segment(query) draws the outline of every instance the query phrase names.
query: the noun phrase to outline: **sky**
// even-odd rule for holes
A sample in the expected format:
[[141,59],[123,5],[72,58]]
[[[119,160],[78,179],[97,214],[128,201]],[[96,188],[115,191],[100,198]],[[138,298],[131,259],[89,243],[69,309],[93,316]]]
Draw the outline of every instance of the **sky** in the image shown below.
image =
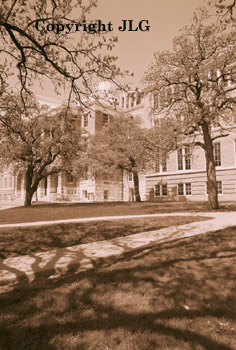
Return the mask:
[[[135,88],[138,85],[144,73],[154,58],[154,52],[161,50],[168,50],[172,48],[172,41],[175,36],[178,35],[178,31],[188,23],[192,16],[194,11],[199,7],[204,5],[205,0],[98,0],[98,4],[97,8],[94,12],[97,18],[103,20],[105,23],[111,21],[114,25],[113,34],[118,36],[118,42],[113,52],[114,56],[118,56],[118,65],[123,69],[127,69],[134,74],[133,83]],[[125,31],[120,33],[118,26],[122,24],[122,20],[134,20],[133,24],[137,25],[142,20],[148,20],[150,27],[149,31],[143,32],[142,31],[132,32]]]
[[[98,0],[98,7],[91,12],[91,17],[102,20],[104,24],[110,22],[114,25],[112,35],[118,36],[118,42],[111,54],[118,57],[117,64],[122,70],[129,70],[130,73],[134,73],[134,77],[128,80],[131,88],[141,87],[140,81],[144,73],[148,68],[149,64],[153,61],[155,52],[159,50],[170,50],[172,47],[172,41],[175,36],[178,35],[178,31],[188,23],[192,16],[194,11],[199,7],[204,6],[205,0]],[[134,28],[142,20],[148,20],[150,27],[149,31],[142,32],[142,31],[133,32],[126,31],[122,32],[117,29],[122,24],[122,20],[133,20]],[[52,89],[48,94],[53,96]]]

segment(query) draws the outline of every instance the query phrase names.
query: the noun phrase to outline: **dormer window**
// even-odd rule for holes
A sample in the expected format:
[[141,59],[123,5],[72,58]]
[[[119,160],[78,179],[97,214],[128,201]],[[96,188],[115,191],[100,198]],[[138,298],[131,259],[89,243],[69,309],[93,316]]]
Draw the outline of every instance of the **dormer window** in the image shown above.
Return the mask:
[[88,114],[87,114],[83,116],[83,126],[84,128],[88,127]]
[[103,117],[103,126],[108,126],[109,117],[107,113],[106,115],[104,112]]

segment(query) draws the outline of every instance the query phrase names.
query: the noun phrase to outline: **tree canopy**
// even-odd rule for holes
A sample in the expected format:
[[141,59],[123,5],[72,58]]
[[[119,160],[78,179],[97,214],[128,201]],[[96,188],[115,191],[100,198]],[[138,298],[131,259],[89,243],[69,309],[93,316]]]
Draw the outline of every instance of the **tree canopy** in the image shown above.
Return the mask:
[[25,109],[22,101],[19,95],[15,95],[4,93],[0,99],[0,155],[1,163],[5,166],[10,166],[11,169],[18,174],[23,174],[25,179],[26,194],[25,197],[25,205],[31,205],[32,196],[36,191],[41,180],[49,176],[62,171],[71,171],[74,159],[80,156],[83,150],[83,145],[79,121],[78,110],[75,115],[70,109],[65,118],[65,110],[62,109],[49,111],[48,107],[39,104],[31,98],[27,98],[28,109]]
[[210,207],[218,208],[215,167],[214,160],[213,141],[228,134],[230,128],[235,128],[233,111],[236,101],[236,69],[235,65],[236,59],[236,36],[234,30],[230,30],[223,22],[213,19],[206,9],[200,9],[194,16],[190,25],[183,28],[180,35],[173,40],[173,51],[156,52],[155,61],[150,67],[144,78],[148,91],[152,91],[155,98],[154,111],[162,118],[169,116],[176,120],[176,127],[179,143],[188,142],[202,147],[205,151],[209,193],[209,201]]
[[[83,104],[86,97],[95,97],[93,87],[96,80],[110,80],[117,84],[116,77],[121,73],[115,64],[115,58],[109,54],[117,40],[104,31],[94,32],[82,30],[83,26],[91,22],[90,13],[91,9],[96,6],[97,0],[26,0],[2,0],[0,6],[0,55],[2,64],[0,66],[1,80],[6,79],[13,75],[14,83],[18,81],[23,100],[26,93],[32,92],[32,85],[37,82],[45,84],[48,78],[53,83],[57,92],[63,87],[67,88],[69,103],[73,96]],[[73,25],[76,29],[73,33],[69,30]],[[61,31],[62,25],[68,30]]]
[[91,137],[87,151],[88,167],[89,173],[94,176],[105,175],[111,178],[117,170],[121,170],[121,172],[132,173],[134,181],[135,196],[137,201],[140,201],[138,173],[147,169],[150,164],[150,142],[147,136],[147,130],[141,129],[140,126],[139,120],[124,116],[125,115],[119,115],[109,119],[109,124],[105,127],[103,127],[102,131]]

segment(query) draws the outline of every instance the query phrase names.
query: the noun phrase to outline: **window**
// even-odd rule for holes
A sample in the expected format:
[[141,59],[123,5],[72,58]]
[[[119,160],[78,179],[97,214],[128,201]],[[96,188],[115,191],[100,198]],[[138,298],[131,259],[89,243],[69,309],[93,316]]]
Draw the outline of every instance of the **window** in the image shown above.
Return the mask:
[[12,176],[10,176],[9,179],[9,188],[12,188]]
[[186,148],[182,148],[177,151],[177,156],[178,170],[190,170],[191,168],[191,154],[190,147],[184,147]]
[[4,178],[4,188],[7,188],[7,178]]
[[109,191],[108,190],[104,190],[104,200],[108,200],[109,198]]
[[155,185],[154,192],[155,197],[159,197],[161,195],[160,186],[161,185]]
[[166,160],[163,160],[161,164],[162,170],[162,172],[167,172],[167,164]]
[[177,152],[178,160],[178,170],[183,170],[183,152],[182,154],[183,149],[179,149]]
[[108,125],[108,121],[109,117],[107,113],[106,115],[104,112],[103,117],[103,126],[107,126]]
[[223,193],[222,186],[222,181],[217,181],[217,192],[218,194],[222,194]]
[[186,183],[185,186],[185,194],[187,195],[191,195],[192,194],[191,191],[191,183]]
[[122,97],[121,100],[121,107],[124,108],[124,97]]
[[82,194],[84,199],[87,199],[88,197],[88,195],[87,190],[83,190]]
[[163,184],[165,185],[162,185],[162,196],[167,196],[167,184]]
[[190,149],[191,148],[187,147],[183,150],[185,150],[185,168],[186,170],[190,170],[191,168],[191,162],[190,153]]
[[179,196],[183,196],[184,194],[184,185],[182,184],[178,184],[178,194]]
[[72,183],[73,181],[73,177],[69,172],[67,175],[67,183]]
[[159,185],[158,183],[156,186],[155,184],[154,191],[154,195],[155,197],[166,196],[168,195],[168,189],[167,184]]
[[88,127],[88,114],[87,114],[83,116],[83,126],[84,128]]
[[0,179],[0,188],[2,188],[2,179]]
[[221,166],[221,146],[220,141],[219,143],[215,143],[214,145],[214,149],[213,150],[214,154],[215,166]]
[[133,174],[134,173],[130,172],[128,174],[128,180],[129,182],[133,182]]
[[158,108],[159,106],[159,98],[157,90],[156,92],[154,92],[153,98],[153,102],[154,108]]
[[190,195],[192,194],[191,187],[191,183],[187,183],[183,184],[184,183],[179,183],[178,186],[178,195],[181,196],[186,195]]

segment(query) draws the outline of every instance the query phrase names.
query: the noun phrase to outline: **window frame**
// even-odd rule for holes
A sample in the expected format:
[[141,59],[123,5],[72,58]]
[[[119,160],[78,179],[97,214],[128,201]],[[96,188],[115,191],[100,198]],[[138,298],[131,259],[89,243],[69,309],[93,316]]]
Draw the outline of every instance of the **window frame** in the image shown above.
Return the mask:
[[[184,196],[184,184],[182,183],[178,183],[178,196]],[[181,192],[180,190],[181,187]]]
[[73,175],[71,173],[67,173],[66,178],[67,184],[69,184],[73,183],[74,179]]
[[177,150],[177,169],[178,171],[182,171],[191,170],[192,166],[191,161],[191,150],[189,146],[185,146]]
[[[167,197],[168,195],[168,185],[167,183],[165,184],[158,184],[154,185],[154,195],[155,199],[157,197]],[[158,192],[157,190],[158,188]]]
[[128,172],[128,182],[133,182],[133,172],[129,171],[131,172]]
[[87,114],[83,115],[83,127],[86,128],[88,127],[88,122],[89,116],[90,115]]
[[[188,182],[186,183],[178,183],[177,186],[178,196],[191,196],[192,194],[192,183]],[[186,188],[189,187],[188,189]],[[181,187],[181,192],[180,190]]]
[[222,160],[221,143],[219,142],[215,142],[213,145],[213,150],[215,166],[216,167],[222,166]]
[[109,191],[110,190],[106,189],[104,190],[103,191],[103,197],[104,201],[109,200]]
[[[190,183],[185,183],[185,195],[188,196],[192,195],[192,184]],[[188,192],[187,188],[189,185],[190,189],[190,192],[189,190],[190,193],[186,193]]]
[[109,115],[107,113],[103,113],[103,118],[102,123],[103,127],[107,127],[109,123]]

